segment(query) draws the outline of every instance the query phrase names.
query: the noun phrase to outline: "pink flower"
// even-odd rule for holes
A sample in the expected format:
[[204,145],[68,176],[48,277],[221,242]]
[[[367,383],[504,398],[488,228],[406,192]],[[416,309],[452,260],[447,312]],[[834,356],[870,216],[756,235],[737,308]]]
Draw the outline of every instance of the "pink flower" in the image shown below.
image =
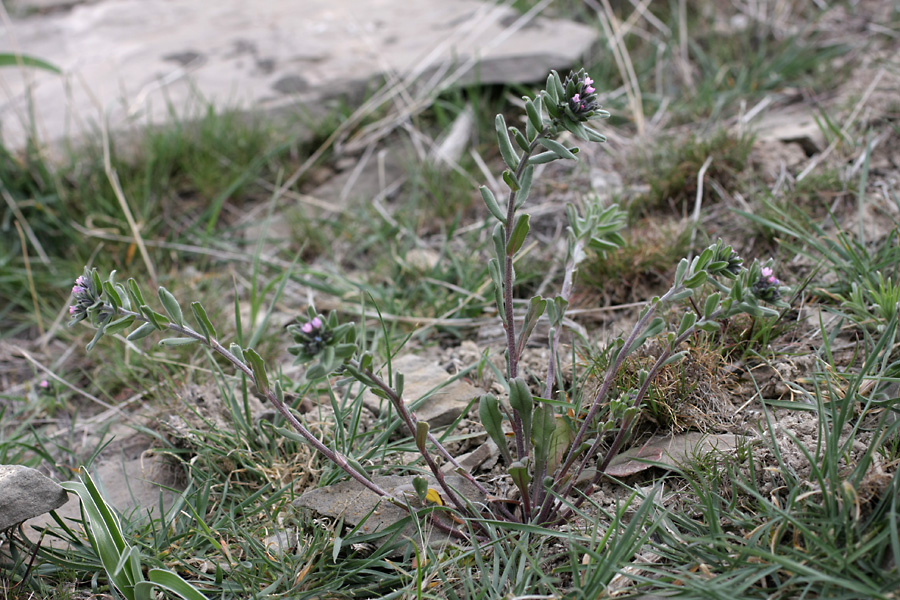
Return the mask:
[[77,305],[71,305],[69,308],[69,313],[74,315],[77,309]]
[[587,86],[591,86],[592,85],[594,81],[588,76],[585,76],[584,82]]
[[315,329],[320,329],[323,325],[323,323],[321,319],[317,316],[316,317],[315,316],[311,322],[311,323]]
[[307,322],[301,326],[301,331],[306,334],[311,334],[313,330],[313,326],[311,322]]
[[761,271],[762,276],[765,277],[769,277],[773,275],[773,271],[771,268],[767,267],[763,267]]
[[48,380],[44,379],[45,380],[41,380],[39,384],[38,383],[39,387],[46,389],[50,387]]
[[572,96],[572,101],[576,103],[576,104],[580,103],[581,97],[580,99],[580,94],[577,93]]

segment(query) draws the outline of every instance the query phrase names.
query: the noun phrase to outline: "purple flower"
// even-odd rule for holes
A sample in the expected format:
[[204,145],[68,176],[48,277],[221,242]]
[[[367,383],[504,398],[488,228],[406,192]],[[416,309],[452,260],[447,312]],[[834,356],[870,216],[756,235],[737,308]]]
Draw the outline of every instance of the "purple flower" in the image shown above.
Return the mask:
[[323,322],[320,317],[316,316],[310,321],[302,325],[300,329],[304,334],[311,335],[315,331],[317,331],[323,327]]
[[595,111],[601,109],[595,93],[596,89],[592,86],[593,80],[582,70],[577,73],[571,71],[564,83],[564,87],[568,96],[564,104],[559,105],[561,109],[565,110],[569,118],[578,121],[586,121],[593,116]]
[[781,283],[773,274],[773,270],[769,267],[763,267],[760,272],[761,276],[757,282],[752,285],[751,292],[758,298],[766,302],[773,303],[777,302],[782,297],[778,288]]

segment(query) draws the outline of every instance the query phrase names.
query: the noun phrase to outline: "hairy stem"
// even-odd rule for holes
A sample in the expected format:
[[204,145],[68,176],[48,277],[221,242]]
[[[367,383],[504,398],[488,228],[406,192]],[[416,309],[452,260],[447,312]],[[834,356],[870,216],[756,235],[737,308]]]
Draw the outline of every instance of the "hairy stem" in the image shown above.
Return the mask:
[[[517,376],[519,355],[518,354],[513,307],[513,287],[514,281],[513,256],[507,252],[504,257],[504,287],[503,292],[504,310],[506,317],[504,324],[506,329],[508,362],[508,378],[509,382]],[[521,417],[517,411],[513,409],[513,417],[512,421],[516,444],[517,458],[521,460],[528,456],[528,452]],[[510,189],[507,200],[507,218],[505,230],[505,242],[508,247],[515,224],[516,203],[517,191]],[[520,159],[514,174],[516,181],[520,181],[528,164],[529,159],[539,144],[538,140],[550,131],[544,128],[529,145],[529,149]]]
[[[181,335],[192,338],[205,345],[226,359],[237,369],[252,379],[259,390],[298,433],[315,449],[331,461],[336,464],[355,480],[373,492],[386,499],[405,510],[409,510],[405,504],[395,499],[387,492],[374,483],[348,463],[345,457],[327,447],[296,418],[285,403],[279,400],[271,388],[263,389],[256,380],[252,368],[238,358],[215,339],[210,337],[208,343],[206,336],[188,327],[169,322],[165,327]],[[124,316],[132,316],[145,323],[149,321],[144,315],[118,307],[118,313]]]
[[[358,369],[380,389],[386,394],[397,412],[406,425],[411,435],[415,438],[418,420],[414,413],[409,411],[402,399],[391,386],[369,369],[361,369],[358,361],[350,360],[351,366]],[[444,474],[429,453],[424,449],[420,452],[439,484],[450,500],[463,515],[474,516],[468,507],[454,492],[450,486],[446,483]],[[487,497],[489,493],[487,489],[462,467],[450,454],[433,434],[429,431],[427,438],[444,458],[456,467],[458,473],[475,485],[477,489]],[[503,505],[497,505],[504,518],[515,519],[512,515]]]

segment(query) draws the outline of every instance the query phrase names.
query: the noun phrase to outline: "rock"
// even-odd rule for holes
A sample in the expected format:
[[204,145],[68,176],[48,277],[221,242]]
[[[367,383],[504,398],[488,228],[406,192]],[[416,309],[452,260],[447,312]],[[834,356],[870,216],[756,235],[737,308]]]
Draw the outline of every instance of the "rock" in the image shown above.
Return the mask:
[[757,140],[763,141],[776,140],[782,143],[799,145],[807,156],[811,156],[822,151],[827,144],[823,133],[811,108],[798,104],[794,104],[785,107],[769,111],[756,122],[754,127],[757,132]]
[[[343,518],[344,525],[354,527],[360,525],[358,531],[362,534],[369,534],[384,530],[407,516],[407,512],[385,500],[356,481],[351,479],[329,486],[307,491],[301,497],[294,501],[294,506],[309,511],[316,516],[326,516],[336,519]],[[371,479],[374,483],[394,497],[401,498],[407,493],[412,493],[412,476],[376,476]],[[458,475],[446,475],[446,482],[459,494],[474,504],[483,504],[486,500],[469,481]],[[428,543],[433,544],[441,544],[449,541],[449,536],[433,526],[423,526],[428,533]],[[402,536],[415,539],[417,535],[417,529],[414,523],[410,523],[403,531]],[[429,476],[429,487],[441,491],[433,477]]]
[[637,473],[659,464],[678,466],[688,464],[693,460],[714,452],[722,454],[734,452],[743,438],[732,434],[707,434],[696,432],[690,432],[685,434],[674,435],[651,439],[640,447],[635,447],[616,456],[606,470],[606,474],[615,477],[623,477]]
[[0,531],[7,529],[34,517],[59,508],[67,501],[67,492],[57,483],[34,469],[19,465],[0,465]]
[[[491,440],[489,439],[472,451],[457,457],[454,457],[460,465],[469,473],[473,473],[478,469],[490,470],[496,463],[499,458],[500,452],[500,448]],[[448,462],[442,468],[446,473],[455,472],[455,467],[452,463]]]
[[512,8],[473,0],[305,0],[301,5],[291,0],[272,0],[262,3],[227,0],[212,3],[195,0],[107,0],[75,4],[58,0],[64,9],[26,14],[0,26],[0,52],[20,51],[47,61],[63,70],[62,76],[35,69],[0,68],[0,130],[8,147],[22,148],[33,129],[44,143],[92,134],[97,123],[106,119],[112,131],[204,115],[207,102],[218,108],[257,109],[295,115],[300,111],[315,120],[328,103],[351,96],[356,103],[371,82],[387,77],[392,82],[422,81],[429,89],[445,84],[541,82],[551,68],[566,70],[588,52],[598,36],[593,26],[539,17],[525,23]]
[[[148,451],[151,440],[136,434],[132,428],[117,426],[122,432],[121,437],[116,437],[103,454],[103,458],[95,463],[91,469],[91,474],[103,497],[120,513],[130,519],[138,521],[150,518],[160,518],[159,510],[168,511],[180,496],[176,490],[184,490],[182,467],[163,456]],[[67,502],[56,510],[57,515],[65,521],[82,518],[78,497],[72,493]],[[33,529],[56,524],[47,514],[27,521],[24,532],[35,542],[39,536]],[[56,538],[46,538],[43,544],[64,549],[66,543]]]
[[[452,381],[450,375],[436,363],[414,355],[405,355],[392,360],[393,371],[403,373],[405,382],[403,396],[408,407],[412,408],[419,420],[428,422],[432,429],[446,427],[454,422],[480,393],[477,388],[460,379]],[[368,390],[363,394],[363,404],[374,413],[379,414],[388,402],[376,396]]]

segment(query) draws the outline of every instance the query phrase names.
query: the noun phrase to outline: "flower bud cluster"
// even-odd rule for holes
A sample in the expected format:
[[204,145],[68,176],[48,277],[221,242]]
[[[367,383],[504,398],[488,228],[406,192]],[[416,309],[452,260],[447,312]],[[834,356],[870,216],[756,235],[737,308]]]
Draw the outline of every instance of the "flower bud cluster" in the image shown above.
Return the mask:
[[781,298],[779,287],[782,283],[773,275],[773,270],[769,267],[763,267],[761,270],[761,276],[753,285],[751,289],[754,296],[759,299],[769,303],[777,303]]
[[74,302],[69,308],[69,313],[72,317],[70,325],[78,322],[84,319],[88,316],[88,310],[100,301],[100,295],[90,274],[86,269],[84,274],[76,278],[72,291]]
[[292,326],[291,332],[295,342],[302,347],[305,354],[311,357],[316,355],[331,341],[333,336],[331,331],[327,328],[322,318],[317,315],[310,320],[302,324]]
[[563,85],[566,95],[565,105],[562,107],[572,120],[584,122],[591,118],[601,107],[598,101],[596,90],[593,86],[593,81],[583,69],[578,72],[570,72]]

